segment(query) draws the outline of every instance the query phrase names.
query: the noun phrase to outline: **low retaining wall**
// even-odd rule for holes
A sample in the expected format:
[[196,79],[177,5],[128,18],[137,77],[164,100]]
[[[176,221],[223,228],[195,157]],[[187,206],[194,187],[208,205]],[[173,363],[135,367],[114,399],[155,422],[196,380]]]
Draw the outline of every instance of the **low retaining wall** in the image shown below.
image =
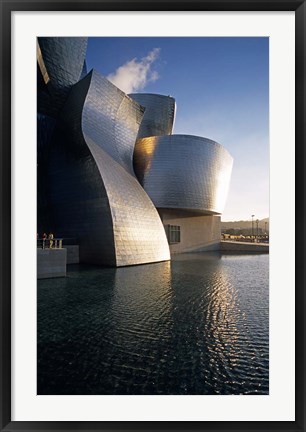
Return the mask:
[[37,278],[39,279],[59,277],[65,277],[66,275],[67,253],[66,249],[37,249]]
[[240,252],[261,253],[269,253],[269,244],[261,243],[254,243],[231,241],[221,241],[221,251],[224,252]]
[[216,251],[220,251],[221,247],[220,244],[220,240],[212,242],[211,242],[207,244],[204,246],[197,247],[185,248],[184,251],[173,251],[170,244],[170,250],[171,256],[176,255],[182,253],[192,253],[205,252]]
[[64,245],[63,248],[65,248],[67,251],[67,264],[75,264],[79,263],[79,246],[77,245]]

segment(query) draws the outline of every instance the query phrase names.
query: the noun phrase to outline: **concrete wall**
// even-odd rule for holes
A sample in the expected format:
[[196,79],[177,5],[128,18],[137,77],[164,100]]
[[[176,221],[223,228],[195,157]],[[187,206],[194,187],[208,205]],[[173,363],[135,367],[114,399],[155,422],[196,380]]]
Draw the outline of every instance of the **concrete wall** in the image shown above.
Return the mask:
[[226,252],[238,252],[257,253],[269,253],[269,244],[257,243],[236,242],[234,241],[222,241],[221,244],[221,251]]
[[221,220],[220,216],[204,215],[184,211],[174,210],[159,210],[159,213],[164,225],[180,225],[181,239],[180,243],[170,244],[170,250],[171,254],[187,252],[196,252],[214,250],[220,250],[221,232]]
[[67,252],[66,249],[37,249],[37,277],[38,279],[58,277],[65,277],[66,275]]
[[67,264],[74,264],[79,263],[79,246],[77,245],[65,245],[64,247],[67,251]]

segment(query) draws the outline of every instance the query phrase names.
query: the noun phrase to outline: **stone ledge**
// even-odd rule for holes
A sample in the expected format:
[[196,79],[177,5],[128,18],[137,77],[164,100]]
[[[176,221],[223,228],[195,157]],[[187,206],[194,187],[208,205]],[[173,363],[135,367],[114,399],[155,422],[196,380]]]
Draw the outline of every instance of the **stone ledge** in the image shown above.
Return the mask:
[[37,249],[37,278],[40,279],[58,277],[65,277],[66,275],[67,253],[66,249]]
[[269,253],[269,244],[261,243],[242,242],[234,241],[221,241],[221,251],[224,252],[231,252],[231,251],[254,253]]

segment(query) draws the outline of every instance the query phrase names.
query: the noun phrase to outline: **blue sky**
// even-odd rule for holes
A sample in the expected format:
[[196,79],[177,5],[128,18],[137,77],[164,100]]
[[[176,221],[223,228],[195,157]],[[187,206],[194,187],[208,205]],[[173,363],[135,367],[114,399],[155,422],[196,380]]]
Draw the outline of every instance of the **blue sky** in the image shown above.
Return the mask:
[[105,38],[89,38],[87,53],[87,67],[96,69],[115,83],[118,87],[127,92],[144,92],[164,94],[173,96],[177,104],[176,120],[173,133],[197,135],[209,138],[220,143],[230,152],[234,159],[232,177],[227,201],[221,220],[250,220],[253,213],[258,220],[269,216],[269,38],[184,38],[179,37],[159,38],[151,37]]

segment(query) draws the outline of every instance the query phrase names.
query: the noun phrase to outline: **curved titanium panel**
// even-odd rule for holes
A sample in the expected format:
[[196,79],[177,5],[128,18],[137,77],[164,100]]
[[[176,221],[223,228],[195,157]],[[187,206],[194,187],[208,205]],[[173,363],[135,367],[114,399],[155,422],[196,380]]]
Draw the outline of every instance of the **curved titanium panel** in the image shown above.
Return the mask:
[[112,158],[126,169],[131,174],[135,176],[133,168],[133,153],[137,134],[143,115],[144,110],[134,101],[127,96],[103,76],[96,71],[92,71],[92,76],[82,115],[82,130],[85,136],[89,138],[106,152]]
[[39,37],[37,41],[37,60],[40,72],[38,75],[40,79],[45,84],[45,88],[42,87],[38,93],[38,110],[41,112],[50,116],[57,117],[66,99],[68,92],[73,85],[78,82],[83,72],[87,45],[87,38],[83,37]]
[[62,109],[53,140],[46,170],[49,186],[49,192],[48,199],[50,203],[52,225],[48,228],[58,237],[71,238],[76,238],[80,253],[80,262],[96,264],[115,265],[116,261],[115,256],[112,223],[107,195],[97,166],[84,140],[81,126],[82,110],[91,80],[90,74],[72,88],[68,98]]
[[135,177],[132,164],[133,158],[134,145],[143,112],[140,106],[129,98],[100,74],[93,72],[91,83],[86,99],[82,115],[82,127],[85,140],[96,162],[107,193],[112,217],[117,266],[136,264],[166,260],[170,259],[169,249],[164,229],[157,212],[149,198]]
[[[53,195],[55,208],[59,209],[59,223],[65,219],[65,229],[76,230],[80,243],[80,250],[86,250],[83,261],[120,266],[162,261],[170,259],[169,249],[164,229],[156,209],[136,178],[133,170],[132,161],[135,141],[143,112],[141,107],[97,72],[93,71],[72,88],[60,119],[65,123],[65,129],[70,137],[66,143],[66,152],[69,151],[69,158],[61,156],[61,160],[70,160],[66,167],[73,175],[73,188],[68,184],[72,197],[58,185]],[[54,182],[60,171],[55,166]],[[69,173],[61,173],[69,178]],[[86,249],[86,243],[91,247]],[[80,178],[76,179],[79,172]]]
[[138,134],[137,138],[153,136],[168,135],[172,134],[176,108],[175,99],[169,96],[154,94],[137,93],[128,95],[145,108],[145,112]]
[[198,211],[204,214],[221,214],[224,207],[229,185],[233,161],[232,157],[220,144],[205,138],[186,135],[172,135],[170,136],[151,137],[139,139],[136,144],[134,158],[134,166],[137,177],[157,208],[171,208]]
[[84,64],[86,54],[87,42],[87,37],[38,37],[38,62],[46,84],[50,81],[50,82],[54,88],[65,88],[70,87],[80,79]]

